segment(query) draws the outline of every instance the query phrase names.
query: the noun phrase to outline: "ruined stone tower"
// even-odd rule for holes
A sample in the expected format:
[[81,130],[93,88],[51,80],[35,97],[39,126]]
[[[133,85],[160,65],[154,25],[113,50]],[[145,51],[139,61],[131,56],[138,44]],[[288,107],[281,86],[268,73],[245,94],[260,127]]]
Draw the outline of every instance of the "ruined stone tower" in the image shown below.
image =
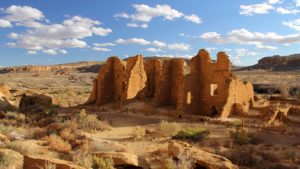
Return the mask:
[[147,79],[143,64],[143,57],[139,55],[130,58],[125,62],[116,57],[111,57],[107,60],[106,64],[102,67],[98,75],[96,80],[95,78],[93,90],[91,95],[87,102],[88,103],[94,103],[100,105],[107,103],[119,101],[125,101],[123,100],[133,99],[137,97],[143,97],[141,91],[145,88]]

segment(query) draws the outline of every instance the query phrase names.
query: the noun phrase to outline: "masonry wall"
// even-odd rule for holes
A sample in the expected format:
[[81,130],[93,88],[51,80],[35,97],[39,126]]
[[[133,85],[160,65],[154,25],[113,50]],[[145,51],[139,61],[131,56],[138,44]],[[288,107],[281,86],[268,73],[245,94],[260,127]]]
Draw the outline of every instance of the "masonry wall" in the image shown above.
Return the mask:
[[144,68],[146,73],[147,79],[145,94],[145,97],[148,98],[153,98],[155,94],[159,87],[162,70],[162,64],[160,60],[161,59],[155,58],[151,59],[149,59],[144,61]]
[[107,61],[105,65],[101,68],[98,74],[97,78],[94,82],[94,87],[89,99],[88,99],[87,103],[96,103],[97,105],[101,105],[107,103],[126,100],[135,98],[141,95],[140,92],[145,88],[147,79],[146,74],[143,67],[143,56],[137,56],[135,57],[129,58],[127,62],[122,62],[119,58],[115,57],[110,57]]
[[111,102],[122,101],[134,99],[151,99],[156,106],[170,106],[179,111],[195,114],[218,117],[227,117],[232,113],[236,113],[243,114],[247,112],[253,101],[253,89],[252,84],[243,82],[232,75],[230,71],[231,64],[227,55],[223,52],[218,52],[216,61],[212,61],[209,53],[205,50],[200,50],[197,55],[190,60],[189,67],[185,67],[185,62],[182,58],[169,59],[162,61],[156,58],[144,61],[141,55],[129,58],[125,63],[116,57],[112,57],[108,59],[106,64],[102,67],[94,84],[94,88],[87,103],[95,103],[99,105]]
[[159,84],[154,97],[154,101],[157,106],[172,106],[176,108],[180,103],[182,99],[182,95],[184,87],[184,74],[183,70],[184,66],[184,61],[183,59],[175,58],[177,59],[165,60],[163,63],[163,65]]

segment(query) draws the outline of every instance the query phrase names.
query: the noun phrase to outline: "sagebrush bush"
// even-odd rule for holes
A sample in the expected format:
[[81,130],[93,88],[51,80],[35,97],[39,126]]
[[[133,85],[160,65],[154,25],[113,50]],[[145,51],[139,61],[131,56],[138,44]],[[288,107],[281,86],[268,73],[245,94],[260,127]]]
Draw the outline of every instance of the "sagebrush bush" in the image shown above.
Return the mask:
[[111,159],[113,158],[106,158],[96,157],[96,155],[93,159],[93,163],[92,168],[99,169],[115,169],[113,160]]
[[80,128],[87,130],[106,130],[110,128],[109,126],[106,122],[102,121],[99,120],[97,115],[87,115],[85,109],[82,109],[79,114],[79,120],[78,118],[77,122]]
[[171,137],[177,134],[181,129],[181,125],[179,124],[178,123],[165,121],[164,120],[160,122],[159,127],[160,132],[165,136],[171,136]]
[[70,152],[72,148],[70,144],[69,143],[69,142],[63,140],[63,139],[56,135],[49,135],[51,136],[44,137],[43,140],[48,142],[49,144],[49,148],[52,150],[58,151],[59,152],[68,153]]
[[134,128],[132,134],[134,139],[139,139],[145,136],[146,134],[145,129],[142,127],[137,126],[135,127]]
[[210,133],[207,129],[199,127],[195,128],[187,128],[178,132],[174,137],[173,135],[173,139],[179,139],[188,140],[201,141],[207,138]]
[[236,143],[241,145],[244,144],[248,144],[252,142],[253,140],[253,134],[249,132],[245,129],[238,127],[236,127],[235,130],[231,130],[230,132],[230,136],[233,140]]

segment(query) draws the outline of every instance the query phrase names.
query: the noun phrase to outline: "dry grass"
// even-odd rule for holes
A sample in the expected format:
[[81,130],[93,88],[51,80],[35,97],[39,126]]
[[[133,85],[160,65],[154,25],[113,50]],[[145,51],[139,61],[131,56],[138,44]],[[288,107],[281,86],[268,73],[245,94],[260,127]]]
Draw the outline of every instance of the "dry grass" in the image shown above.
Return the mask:
[[161,121],[159,125],[159,130],[163,135],[167,137],[171,137],[177,134],[181,129],[181,125],[177,123],[173,122]]
[[134,128],[132,132],[133,138],[137,140],[138,139],[139,139],[143,138],[146,134],[146,132],[144,128],[139,126],[138,126],[134,127]]
[[72,148],[70,144],[69,143],[69,142],[63,140],[63,139],[56,135],[52,135],[48,136],[44,138],[43,139],[43,140],[48,142],[49,144],[50,151],[51,150],[53,150],[59,152],[68,153],[70,152]]
[[93,166],[92,166],[93,168],[104,169],[115,169],[114,164],[112,158],[106,158],[94,157],[93,160]]

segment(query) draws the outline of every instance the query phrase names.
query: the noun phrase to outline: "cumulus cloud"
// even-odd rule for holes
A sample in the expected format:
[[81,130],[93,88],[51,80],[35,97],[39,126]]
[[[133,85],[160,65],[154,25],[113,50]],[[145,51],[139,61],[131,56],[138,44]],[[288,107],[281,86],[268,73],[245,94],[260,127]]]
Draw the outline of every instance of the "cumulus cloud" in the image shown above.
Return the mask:
[[261,45],[266,43],[275,44],[287,44],[300,43],[300,34],[296,33],[297,34],[280,35],[274,32],[268,32],[264,33],[258,32],[251,32],[246,29],[236,29],[238,30],[233,30],[225,35],[221,35],[215,32],[209,32],[205,33],[200,36],[203,40],[213,43],[223,44],[228,43],[242,44],[255,45],[259,47],[262,47],[258,45]]
[[34,51],[40,51],[44,53],[52,55],[61,54],[65,54],[68,52],[63,48],[83,48],[88,47],[87,43],[82,39],[96,35],[101,36],[105,36],[109,35],[113,31],[109,28],[105,28],[98,26],[101,24],[99,21],[79,16],[74,16],[65,20],[61,23],[51,23],[51,25],[42,12],[38,9],[27,6],[19,6],[13,5],[0,11],[5,14],[0,20],[0,27],[9,27],[13,24],[16,26],[28,28],[25,32],[21,33],[11,33],[7,36],[15,42],[6,43],[9,47],[22,48],[27,49],[29,54],[34,54],[33,50]]
[[186,51],[190,49],[190,45],[182,43],[173,43],[175,44],[171,44],[167,45],[167,48],[171,50],[179,50]]
[[115,46],[115,44],[113,43],[95,43],[92,45],[100,47]]
[[147,48],[146,51],[155,53],[158,52],[163,51],[161,49],[157,48]]
[[[145,24],[150,22],[155,18],[161,17],[165,20],[169,20],[171,21],[178,18],[184,18],[188,21],[198,24],[202,22],[200,17],[194,14],[190,15],[186,15],[178,10],[174,9],[170,6],[165,4],[163,5],[159,5],[159,4],[153,7],[149,6],[145,4],[133,4],[133,8],[135,9],[135,13],[134,14],[122,13],[115,14],[114,17],[118,18],[122,18],[129,19],[133,22],[127,24],[127,26],[132,27],[148,28],[148,24]],[[142,23],[143,24],[138,24],[138,22]]]
[[260,49],[272,50],[276,50],[277,48],[278,47],[265,45],[259,44],[255,46],[257,47],[255,48]]
[[167,44],[164,42],[159,41],[155,40],[152,42],[152,45],[159,47],[165,47]]
[[241,15],[245,15],[262,14],[266,14],[270,12],[270,11],[274,9],[274,8],[271,4],[265,3],[260,3],[262,4],[257,4],[245,5],[241,5],[240,8],[240,13]]
[[98,47],[93,47],[92,49],[95,51],[107,52],[111,51],[111,49]]
[[300,10],[294,9],[288,9],[280,7],[276,9],[277,12],[281,14],[296,14],[300,12]]
[[127,23],[128,28],[129,27],[138,28],[148,28],[148,24],[144,23],[143,24],[131,23]]
[[[115,43],[125,45],[129,44],[142,45],[154,46],[159,48],[162,49],[177,50],[186,51],[190,49],[192,47],[188,44],[182,43],[177,43],[167,44],[166,42],[158,41],[159,40],[150,41],[140,38],[136,38],[124,39],[120,38],[115,41]],[[154,51],[153,49],[149,49],[153,52]]]
[[126,40],[121,38],[117,40],[116,39],[115,43],[120,44],[127,45],[125,44],[130,44],[145,45],[150,45],[151,43],[151,42],[141,38],[136,38],[126,39]]
[[268,0],[268,3],[271,4],[279,4],[283,2],[282,0]]
[[297,20],[287,21],[282,22],[283,25],[288,27],[297,31],[300,31],[300,19],[295,19]]
[[298,8],[300,5],[300,0],[295,0],[295,4]]
[[0,19],[0,27],[3,28],[12,27],[11,21],[10,23],[9,21],[2,19]]
[[185,15],[184,18],[189,21],[193,22],[197,24],[201,24],[202,22],[201,18],[194,14],[191,15],[187,16],[189,15]]

